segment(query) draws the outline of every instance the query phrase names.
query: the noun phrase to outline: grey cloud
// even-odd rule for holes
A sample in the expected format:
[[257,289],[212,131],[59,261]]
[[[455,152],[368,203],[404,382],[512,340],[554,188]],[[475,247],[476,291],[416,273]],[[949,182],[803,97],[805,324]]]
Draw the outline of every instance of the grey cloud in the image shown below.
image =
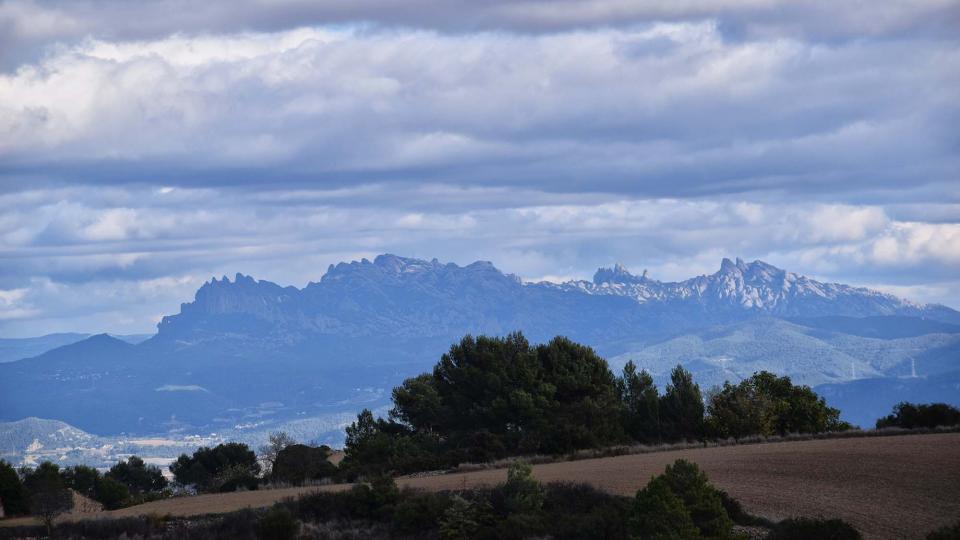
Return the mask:
[[[782,39],[728,43],[711,22],[619,30],[607,29],[534,36],[486,34],[452,36],[411,31],[359,33],[354,30],[305,29],[271,34],[171,38],[144,42],[92,42],[64,50],[16,74],[0,78],[0,135],[3,185],[10,191],[26,181],[230,186],[338,188],[362,183],[431,182],[466,186],[535,187],[538,191],[616,193],[634,196],[692,196],[772,190],[799,193],[830,193],[854,201],[869,188],[951,182],[960,169],[954,124],[959,109],[949,90],[960,78],[955,45],[922,39],[825,45]],[[656,44],[650,54],[636,54],[651,41]]]

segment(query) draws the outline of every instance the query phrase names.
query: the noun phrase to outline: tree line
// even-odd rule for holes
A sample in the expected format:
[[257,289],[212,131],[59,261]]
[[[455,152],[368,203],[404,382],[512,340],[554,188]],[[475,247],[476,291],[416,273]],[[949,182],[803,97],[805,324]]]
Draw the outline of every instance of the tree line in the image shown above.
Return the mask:
[[392,391],[393,406],[387,418],[376,418],[366,409],[346,431],[344,468],[362,474],[417,471],[447,467],[464,462],[483,462],[514,455],[561,454],[580,449],[627,443],[655,444],[716,438],[735,438],[846,430],[852,426],[840,420],[838,410],[830,407],[808,387],[793,385],[789,378],[762,371],[736,384],[727,383],[705,395],[688,370],[678,365],[672,371],[664,392],[660,393],[649,373],[629,361],[620,375],[613,375],[606,361],[588,347],[559,336],[544,344],[531,345],[520,332],[503,337],[466,336],[443,355],[431,372],[408,379]]
[[55,517],[74,508],[74,492],[99,503],[106,509],[114,509],[144,502],[168,495],[167,490],[168,482],[158,467],[147,464],[135,455],[125,460],[121,460],[104,473],[92,467],[79,465],[63,468],[49,461],[41,463],[37,468],[23,467],[18,470],[5,461],[0,460],[0,499],[8,515],[34,515],[41,519],[51,532]]

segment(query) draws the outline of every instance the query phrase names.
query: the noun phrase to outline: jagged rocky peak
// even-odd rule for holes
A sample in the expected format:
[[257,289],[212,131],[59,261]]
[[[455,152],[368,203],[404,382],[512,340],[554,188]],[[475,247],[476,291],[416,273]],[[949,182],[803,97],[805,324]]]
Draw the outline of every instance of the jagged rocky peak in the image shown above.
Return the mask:
[[593,279],[594,284],[599,285],[606,283],[637,283],[649,280],[647,273],[647,269],[643,270],[642,275],[638,276],[631,273],[627,269],[623,264],[618,262],[613,268],[601,267],[595,273]]
[[[505,277],[502,273],[489,261],[477,261],[462,267],[454,263],[442,263],[436,258],[429,260],[397,256],[392,254],[384,254],[376,256],[373,261],[364,258],[359,261],[330,265],[326,273],[321,279],[320,283],[353,279],[359,277],[374,279],[403,280],[407,278],[417,278],[423,276],[444,276],[467,273],[474,274],[483,274],[488,273],[497,277]],[[513,280],[519,279],[514,276],[505,276]]]

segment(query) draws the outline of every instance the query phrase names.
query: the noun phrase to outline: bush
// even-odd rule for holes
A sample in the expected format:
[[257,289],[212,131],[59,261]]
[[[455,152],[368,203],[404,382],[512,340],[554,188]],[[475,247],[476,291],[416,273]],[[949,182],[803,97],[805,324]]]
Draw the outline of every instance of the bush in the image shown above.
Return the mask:
[[469,540],[475,538],[480,529],[480,524],[477,515],[475,504],[459,496],[454,495],[451,499],[451,503],[439,521],[440,536],[445,540]]
[[629,520],[629,530],[633,538],[656,540],[684,540],[701,538],[700,532],[694,523],[682,500],[671,489],[665,478],[662,475],[651,480],[648,485],[637,493]]
[[286,507],[280,506],[274,506],[265,513],[258,521],[256,525],[256,535],[258,540],[291,540],[296,538],[300,529],[300,524]]
[[683,500],[684,506],[690,514],[692,520],[703,536],[715,538],[724,538],[731,534],[733,523],[724,508],[719,493],[710,485],[706,476],[695,464],[679,458],[674,464],[667,467],[663,477],[667,484],[674,493]]
[[434,529],[440,521],[451,504],[451,498],[448,494],[422,493],[410,491],[404,491],[394,509],[392,522],[394,530],[398,533],[412,535]]
[[557,540],[595,540],[627,537],[627,521],[631,506],[631,500],[625,497],[611,495],[587,484],[551,483],[544,486],[543,520],[551,536]]
[[851,525],[839,519],[805,518],[794,518],[779,522],[767,537],[767,540],[807,540],[811,539],[826,540],[858,540],[862,538],[859,532]]

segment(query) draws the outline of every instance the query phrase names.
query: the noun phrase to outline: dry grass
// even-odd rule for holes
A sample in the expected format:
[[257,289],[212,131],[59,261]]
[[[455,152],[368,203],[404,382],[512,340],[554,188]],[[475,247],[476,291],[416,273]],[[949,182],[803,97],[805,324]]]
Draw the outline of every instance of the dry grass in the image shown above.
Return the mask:
[[[678,457],[694,461],[704,469],[713,483],[740,500],[749,512],[776,520],[792,516],[840,517],[856,525],[869,538],[922,538],[927,531],[960,519],[960,433],[944,433],[895,437],[870,437],[799,441],[704,448],[696,448],[536,465],[533,472],[540,481],[587,482],[613,493],[631,495]],[[227,512],[247,507],[265,507],[284,498],[310,492],[348,489],[347,484],[187,497],[157,501],[135,507],[83,516],[114,517],[153,513],[180,516]],[[458,490],[505,481],[506,471],[499,469],[397,479],[400,485],[431,490]],[[9,524],[24,522],[10,519]]]

